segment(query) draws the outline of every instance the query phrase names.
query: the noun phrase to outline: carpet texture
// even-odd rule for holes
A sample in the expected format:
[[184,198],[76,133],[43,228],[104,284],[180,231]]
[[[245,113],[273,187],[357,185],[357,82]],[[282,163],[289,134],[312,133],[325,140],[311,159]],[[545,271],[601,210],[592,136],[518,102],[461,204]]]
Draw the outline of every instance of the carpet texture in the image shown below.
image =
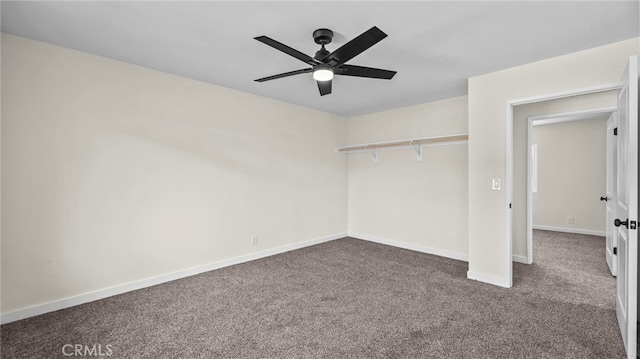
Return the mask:
[[615,279],[609,274],[604,258],[604,238],[534,231],[534,265],[514,264],[514,288],[506,289],[466,279],[467,263],[349,238],[334,241],[210,272],[5,325],[1,329],[1,358],[69,358],[62,353],[65,344],[86,346],[114,358],[623,358],[625,354],[615,315]]

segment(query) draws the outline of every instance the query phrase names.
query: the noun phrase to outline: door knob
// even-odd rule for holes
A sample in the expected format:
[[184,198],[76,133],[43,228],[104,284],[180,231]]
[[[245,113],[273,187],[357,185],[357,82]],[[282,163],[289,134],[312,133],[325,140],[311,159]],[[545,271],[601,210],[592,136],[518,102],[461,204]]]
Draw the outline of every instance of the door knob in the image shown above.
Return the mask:
[[600,201],[608,201],[608,197],[600,197]]
[[628,228],[628,219],[624,220],[626,221],[622,221],[619,219],[615,219],[614,222],[614,226],[619,227],[622,225],[627,228]]

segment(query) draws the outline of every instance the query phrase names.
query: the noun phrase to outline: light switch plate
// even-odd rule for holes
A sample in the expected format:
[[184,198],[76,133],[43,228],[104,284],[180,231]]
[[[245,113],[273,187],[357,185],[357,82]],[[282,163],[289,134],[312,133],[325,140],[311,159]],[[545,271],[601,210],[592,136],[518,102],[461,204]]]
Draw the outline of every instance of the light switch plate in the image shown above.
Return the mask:
[[501,188],[501,181],[498,177],[498,179],[492,179],[492,190],[497,191],[499,191]]

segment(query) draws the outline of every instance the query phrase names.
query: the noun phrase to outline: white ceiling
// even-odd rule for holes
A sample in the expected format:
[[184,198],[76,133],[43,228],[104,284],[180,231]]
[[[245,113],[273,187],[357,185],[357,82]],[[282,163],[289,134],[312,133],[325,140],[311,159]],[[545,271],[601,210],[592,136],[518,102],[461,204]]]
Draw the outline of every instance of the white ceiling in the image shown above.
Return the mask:
[[[467,78],[498,70],[639,36],[639,1],[570,1],[566,2],[482,1],[422,1],[400,2],[360,1],[313,2],[309,1],[285,2],[160,1],[58,2],[2,1],[2,31],[166,72],[344,116],[353,116],[463,95],[467,93]],[[391,81],[342,76],[334,78],[332,94],[321,97],[310,73],[261,83],[253,79],[307,67],[302,62],[254,40],[254,36],[265,35],[312,56],[319,47],[310,36],[315,29],[324,27],[335,31],[334,41],[326,47],[331,52],[375,24],[389,36],[349,62],[349,64],[395,70],[399,72]]]

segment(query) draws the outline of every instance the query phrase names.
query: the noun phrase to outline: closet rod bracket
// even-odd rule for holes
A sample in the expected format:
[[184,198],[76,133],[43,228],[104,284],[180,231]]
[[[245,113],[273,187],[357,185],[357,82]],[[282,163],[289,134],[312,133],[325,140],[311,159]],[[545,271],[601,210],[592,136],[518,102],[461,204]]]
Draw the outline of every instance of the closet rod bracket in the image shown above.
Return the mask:
[[416,150],[417,156],[417,161],[422,161],[423,159],[423,148],[422,144],[416,144],[418,145],[414,145]]

